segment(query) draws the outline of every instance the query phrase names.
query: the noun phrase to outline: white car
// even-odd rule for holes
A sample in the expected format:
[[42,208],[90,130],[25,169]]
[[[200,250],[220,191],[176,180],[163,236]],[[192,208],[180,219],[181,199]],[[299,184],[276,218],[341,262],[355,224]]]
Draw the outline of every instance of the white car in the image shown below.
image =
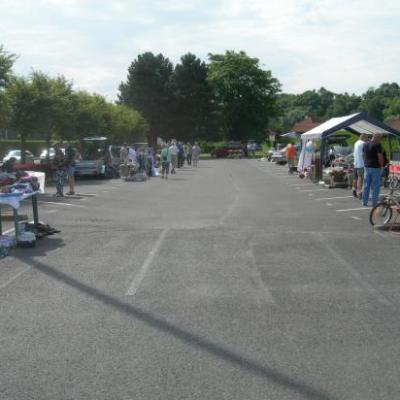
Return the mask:
[[[47,149],[44,149],[40,154],[40,161],[42,162],[47,160]],[[54,147],[50,147],[49,150],[49,159],[52,161],[55,155],[55,151]],[[65,154],[65,149],[63,148],[59,149]]]
[[[20,163],[21,161],[21,150],[10,150],[7,155],[3,158],[3,162],[5,162],[9,160],[11,157],[15,158],[17,163]],[[25,150],[25,162],[27,163],[31,163],[34,161],[35,157],[29,150]]]

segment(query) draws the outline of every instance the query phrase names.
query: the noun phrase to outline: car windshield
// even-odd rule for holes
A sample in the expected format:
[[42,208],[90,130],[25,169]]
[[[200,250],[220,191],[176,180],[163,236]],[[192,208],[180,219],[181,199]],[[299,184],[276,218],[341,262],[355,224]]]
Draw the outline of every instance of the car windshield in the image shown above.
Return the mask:
[[9,152],[9,156],[19,156],[21,155],[21,151],[19,150],[13,150]]

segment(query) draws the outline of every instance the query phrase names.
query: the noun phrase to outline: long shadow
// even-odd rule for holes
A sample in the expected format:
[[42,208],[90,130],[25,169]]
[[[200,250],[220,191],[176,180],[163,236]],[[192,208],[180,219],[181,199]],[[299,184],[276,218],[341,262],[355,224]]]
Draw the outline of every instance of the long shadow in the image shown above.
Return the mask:
[[22,257],[19,259],[28,264],[33,268],[99,301],[107,306],[115,309],[123,314],[141,321],[147,325],[176,338],[189,345],[208,353],[259,377],[266,379],[300,395],[304,398],[316,400],[337,400],[337,398],[330,395],[322,390],[314,388],[301,381],[293,379],[282,373],[259,363],[239,353],[176,326],[162,319],[140,309],[130,304],[124,302],[97,289],[87,285],[56,269],[38,261],[31,259],[27,260]]

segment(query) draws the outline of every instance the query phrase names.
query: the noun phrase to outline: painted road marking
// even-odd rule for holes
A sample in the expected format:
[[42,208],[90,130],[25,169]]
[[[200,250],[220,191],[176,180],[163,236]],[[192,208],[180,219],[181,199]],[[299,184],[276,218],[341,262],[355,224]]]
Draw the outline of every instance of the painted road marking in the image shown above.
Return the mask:
[[351,218],[355,220],[360,220],[362,219],[356,216],[352,216]]
[[326,189],[320,188],[318,189],[312,189],[298,190],[301,192],[309,192],[324,191],[329,191],[329,189]]
[[369,283],[368,279],[366,279],[359,273],[357,269],[353,267],[351,263],[347,261],[344,257],[340,255],[336,248],[332,246],[328,238],[324,238],[324,235],[319,234],[318,240],[322,243],[329,252],[341,265],[347,269],[347,270],[359,284],[362,287],[368,292],[374,294],[380,302],[388,306],[392,306],[393,305],[389,299],[385,296],[378,290]]
[[344,209],[336,210],[336,212],[343,212],[358,211],[362,211],[362,210],[366,211],[370,211],[370,208],[368,207],[362,207],[358,208]]
[[142,266],[136,275],[129,287],[126,293],[127,296],[134,296],[138,289],[154,259],[162,244],[166,236],[169,231],[168,227],[162,231],[159,238],[146,258]]
[[333,204],[331,203],[326,203],[327,206],[333,206]]
[[92,197],[96,197],[99,195],[95,194],[88,194],[80,193],[76,193],[76,196]]
[[314,200],[319,201],[326,200],[343,199],[352,198],[355,196],[338,196],[336,197],[331,197],[317,198]]
[[0,285],[0,290],[5,288],[6,287],[14,281],[23,274],[31,269],[33,267],[27,267],[27,268],[21,271],[15,275],[7,281],[4,283]]
[[66,206],[82,208],[86,208],[86,206],[73,204],[69,203],[56,202],[46,201],[40,201],[40,204],[47,205],[45,204],[57,205]]

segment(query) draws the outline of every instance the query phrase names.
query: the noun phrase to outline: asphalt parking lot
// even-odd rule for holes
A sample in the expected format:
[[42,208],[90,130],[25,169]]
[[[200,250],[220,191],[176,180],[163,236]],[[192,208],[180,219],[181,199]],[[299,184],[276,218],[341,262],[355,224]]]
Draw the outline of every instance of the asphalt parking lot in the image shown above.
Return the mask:
[[288,174],[286,168],[256,160],[203,160],[197,170],[186,166],[167,181],[155,178],[143,183],[128,183],[120,181],[80,181],[74,198],[55,199],[48,194],[40,197],[40,217],[46,222],[60,229],[63,233],[45,239],[34,249],[15,250],[11,256],[0,261],[0,398],[11,399],[293,399],[394,399],[398,392],[400,305],[399,237],[372,229],[368,221],[368,212],[346,189],[325,189]]

